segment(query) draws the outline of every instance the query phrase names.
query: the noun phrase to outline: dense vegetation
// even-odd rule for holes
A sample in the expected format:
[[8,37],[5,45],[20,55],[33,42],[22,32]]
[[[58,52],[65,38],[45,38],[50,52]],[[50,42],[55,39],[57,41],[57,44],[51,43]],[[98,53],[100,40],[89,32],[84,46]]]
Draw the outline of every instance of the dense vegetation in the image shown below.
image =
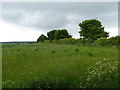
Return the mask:
[[32,44],[4,44],[2,47],[3,52],[2,55],[3,60],[2,63],[2,67],[3,71],[2,74],[3,84],[3,88],[92,88],[90,87],[99,88],[116,88],[118,84],[118,68],[117,70],[118,51],[117,47],[108,46],[106,47],[91,47],[87,46],[71,45],[62,45],[39,43],[36,43]]
[[104,37],[108,37],[109,35],[110,34],[104,31],[104,27],[102,26],[101,22],[96,19],[92,19],[88,20],[82,21],[83,22],[79,24],[81,31],[79,31],[81,37],[82,35],[84,40],[85,39],[86,39],[90,41],[90,42],[94,42],[93,41],[98,39],[99,38]]
[[47,33],[48,38],[47,36],[46,38],[46,36],[42,34],[37,40],[37,42],[42,42],[46,40],[51,40],[49,41],[56,40],[57,40],[65,38],[71,38],[73,36],[69,35],[69,34],[67,30],[66,29],[63,29],[59,30],[52,30],[48,32]]
[[[83,21],[79,24],[80,28],[80,32],[79,30],[80,36],[82,37],[81,40],[82,38],[84,43],[84,41],[87,42],[85,41],[92,43],[96,40],[103,37],[105,38],[109,37],[109,33],[104,31],[104,28],[100,21],[96,19],[92,19]],[[46,38],[46,36],[42,34],[37,40],[37,42],[42,42],[48,39],[48,40],[52,41],[53,40],[57,40],[67,38],[72,38],[72,34],[71,36],[66,29],[63,29],[59,30],[52,30],[48,32],[47,33],[48,38],[47,36]]]
[[120,36],[113,37],[109,38],[106,38],[109,36],[107,32],[104,31],[104,27],[101,24],[101,22],[95,19],[90,19],[92,20],[86,20],[79,24],[81,28],[80,34],[83,38],[77,39],[72,38],[72,34],[71,36],[66,29],[56,30],[52,30],[48,32],[47,31],[47,36],[43,35],[43,34],[37,39],[37,43],[25,44],[27,43],[21,44],[4,44],[2,47],[2,52],[3,50],[2,57],[3,61],[2,62],[2,67],[3,71],[2,74],[3,80],[2,84],[3,88],[38,88],[42,89],[47,88],[117,88],[119,87],[118,78],[118,48],[120,44]]
[[46,40],[48,40],[48,38],[44,35],[42,34],[37,40],[37,42],[42,42]]
[[55,40],[66,38],[71,38],[73,36],[69,35],[69,34],[67,30],[65,29],[61,29],[63,30],[54,30],[50,31],[47,33],[48,39],[48,40],[52,40],[57,39]]
[[89,40],[81,39],[67,38],[58,40],[48,41],[50,40],[46,40],[42,43],[47,43],[60,44],[66,44],[70,45],[68,44],[73,45],[77,45],[84,46],[82,45],[87,46],[119,46],[120,44],[120,36],[114,36],[116,37],[104,38],[99,38],[99,39],[94,41],[94,42],[91,43]]
[[54,30],[47,32],[47,36],[49,37],[46,37],[46,36],[42,34],[38,39],[37,42],[53,43],[62,44],[71,44],[82,45],[86,45],[90,46],[92,45],[96,46],[94,45],[101,46],[116,46],[120,45],[120,36],[118,36],[107,38],[109,35],[109,33],[104,31],[104,27],[102,26],[101,22],[96,19],[89,19],[91,20],[87,20],[83,21],[79,24],[81,31],[79,31],[81,37],[82,35],[82,38],[78,39],[76,39],[72,38],[72,34],[71,36],[66,29],[58,30]]

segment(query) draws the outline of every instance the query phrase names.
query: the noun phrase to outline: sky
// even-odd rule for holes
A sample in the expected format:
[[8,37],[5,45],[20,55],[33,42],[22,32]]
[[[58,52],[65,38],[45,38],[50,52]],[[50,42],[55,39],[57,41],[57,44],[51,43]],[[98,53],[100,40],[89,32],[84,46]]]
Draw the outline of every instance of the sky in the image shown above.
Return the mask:
[[70,34],[73,35],[73,38],[80,38],[80,34],[78,33],[80,30],[79,23],[80,23],[85,20],[91,19],[95,19],[97,18],[102,24],[105,28],[105,31],[109,32],[110,37],[118,35],[118,3],[116,2],[3,2],[0,4],[0,8],[2,4],[2,6],[1,10],[0,11],[0,15],[2,15],[2,18],[0,18],[0,42],[17,41],[36,41],[38,37],[42,34],[48,35],[47,34],[47,32],[51,30],[58,29],[67,29]]

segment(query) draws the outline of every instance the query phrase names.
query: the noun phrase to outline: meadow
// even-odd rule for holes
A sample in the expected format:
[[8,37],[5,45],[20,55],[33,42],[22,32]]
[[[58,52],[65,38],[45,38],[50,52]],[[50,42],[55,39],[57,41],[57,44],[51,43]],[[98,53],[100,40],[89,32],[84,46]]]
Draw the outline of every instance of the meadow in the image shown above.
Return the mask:
[[62,44],[34,43],[32,44],[4,44],[2,47],[2,84],[3,88],[55,88],[117,88],[118,86],[118,67],[117,69],[118,61],[118,48],[115,46],[103,46],[105,47],[99,46],[90,46],[70,45]]

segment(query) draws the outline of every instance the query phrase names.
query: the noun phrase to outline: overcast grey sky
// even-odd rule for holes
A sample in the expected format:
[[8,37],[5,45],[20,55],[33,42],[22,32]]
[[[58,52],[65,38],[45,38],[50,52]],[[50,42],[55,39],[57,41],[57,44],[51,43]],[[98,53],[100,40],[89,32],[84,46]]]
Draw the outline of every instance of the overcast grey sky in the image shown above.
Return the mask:
[[[103,26],[105,26],[105,31],[110,32],[110,36],[116,36],[118,33],[118,3],[116,2],[43,2],[18,2],[6,2],[2,3],[2,20],[0,23],[2,23],[3,27],[2,33],[8,32],[9,33],[8,35],[12,38],[1,40],[2,41],[32,41],[37,40],[37,39],[42,33],[46,35],[48,31],[55,29],[66,29],[68,30],[70,34],[72,34],[74,38],[79,38],[80,36],[78,32],[80,30],[79,23],[83,21],[84,20],[96,18],[102,22]],[[22,34],[22,38],[21,36]]]

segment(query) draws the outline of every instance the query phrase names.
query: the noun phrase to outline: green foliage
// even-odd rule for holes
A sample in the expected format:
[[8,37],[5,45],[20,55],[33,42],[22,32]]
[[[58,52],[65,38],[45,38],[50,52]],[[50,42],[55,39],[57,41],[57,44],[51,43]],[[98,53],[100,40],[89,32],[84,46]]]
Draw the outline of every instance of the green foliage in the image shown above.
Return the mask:
[[107,32],[104,31],[104,27],[102,26],[101,22],[96,19],[92,19],[88,20],[82,21],[83,22],[79,24],[81,31],[79,31],[80,35],[81,36],[85,39],[91,40],[89,41],[92,42],[95,40],[96,40],[101,37],[108,37],[109,36]]
[[108,45],[109,46],[113,45],[116,46],[120,45],[120,36],[112,37],[108,39],[107,38],[109,35],[109,33],[104,31],[104,28],[100,21],[96,19],[89,19],[91,20],[87,20],[83,21],[79,24],[81,31],[79,31],[80,35],[81,36],[84,38],[77,39],[71,38],[72,36],[68,33],[69,32],[65,29],[54,30],[47,32],[48,39],[45,35],[42,34],[37,40],[37,42],[41,42],[45,41],[45,43],[63,44],[71,44],[73,45],[74,44],[83,46],[81,45],[93,46],[91,45],[106,46]]
[[38,48],[36,48],[35,50],[37,53],[38,49]]
[[55,39],[51,41],[51,43],[56,44],[61,44],[58,42],[60,41]]
[[97,40],[94,42],[95,45],[104,46],[108,45],[108,39],[106,38],[101,38]]
[[83,39],[78,39],[70,38],[66,38],[58,40],[55,39],[51,41],[47,40],[44,41],[44,43],[48,43],[59,44],[64,44],[73,45],[77,45],[84,46],[82,45],[87,46],[119,46],[120,44],[120,36],[115,36],[117,37],[105,38],[107,37],[102,37],[96,40],[92,43],[89,42],[89,40]]
[[45,40],[44,43],[50,43],[50,40]]
[[44,90],[42,89],[49,88],[47,89],[52,88],[74,88],[75,87],[74,83],[70,83],[70,82],[64,79],[53,77],[51,77],[47,75],[46,76],[42,76],[42,78],[36,79],[30,80],[32,81],[23,82],[24,84],[19,88],[25,88],[23,87],[32,88],[38,89],[37,88]]
[[[114,61],[118,61],[118,52],[117,54],[118,49],[113,47],[90,47],[86,46],[70,45],[59,45],[47,43],[34,43],[32,44],[18,44],[12,47],[5,47],[1,49],[3,50],[2,57],[2,78],[3,88],[35,88],[33,87],[40,88],[85,88],[87,84],[86,82],[87,76],[91,75],[86,73],[88,68],[92,66],[98,61],[99,61],[104,58],[108,59],[110,64],[114,65]],[[103,84],[101,83],[98,85],[102,87],[109,84],[110,85],[111,82],[107,82],[105,85],[105,83]],[[92,56],[88,55],[88,53],[92,53]],[[88,71],[91,71],[95,70],[94,68],[90,70]],[[105,87],[110,88],[111,86],[107,86]],[[113,83],[113,86],[117,85],[116,84]],[[98,84],[97,82],[94,83]],[[107,69],[106,67],[105,70]],[[92,73],[91,76],[93,75]],[[107,78],[107,73],[106,76]],[[113,79],[114,81],[114,76]]]
[[92,56],[92,53],[90,52],[86,53],[89,55],[87,56]]
[[120,44],[120,36],[115,36],[117,37],[113,37],[106,39],[108,38],[101,38],[95,41],[94,43],[95,45],[106,46],[119,46]]
[[8,80],[2,83],[2,87],[11,88],[9,87],[14,88],[15,82],[11,80]]
[[52,53],[55,54],[57,52],[54,50],[52,50]]
[[89,68],[88,69],[87,73],[88,75],[86,80],[87,84],[87,87],[92,88],[99,88],[104,87],[102,88],[111,87],[113,88],[118,87],[118,62],[116,61],[114,65],[111,65],[108,61],[108,60],[104,58],[103,60],[99,61],[96,62],[95,65],[94,65]]
[[53,40],[56,39],[57,40],[65,38],[71,38],[73,36],[69,35],[69,34],[67,30],[66,29],[62,29],[60,30],[53,30],[48,32],[47,35],[49,40]]
[[55,39],[57,39],[70,38],[73,36],[69,35],[68,31],[65,29],[61,29],[63,30],[58,30],[60,34],[57,36],[60,37]]
[[37,40],[37,42],[42,42],[48,39],[45,35],[42,34]]
[[74,38],[64,38],[66,39],[61,39],[59,40],[59,44],[75,44],[76,43]]
[[47,33],[48,39],[51,40],[55,39],[55,32],[58,30],[53,30],[48,32]]
[[74,50],[77,52],[79,52],[79,49],[77,48]]
[[114,45],[117,46],[115,45],[119,46],[120,44],[120,36],[115,36],[117,37],[113,37],[109,38],[109,43],[111,43],[111,45]]

